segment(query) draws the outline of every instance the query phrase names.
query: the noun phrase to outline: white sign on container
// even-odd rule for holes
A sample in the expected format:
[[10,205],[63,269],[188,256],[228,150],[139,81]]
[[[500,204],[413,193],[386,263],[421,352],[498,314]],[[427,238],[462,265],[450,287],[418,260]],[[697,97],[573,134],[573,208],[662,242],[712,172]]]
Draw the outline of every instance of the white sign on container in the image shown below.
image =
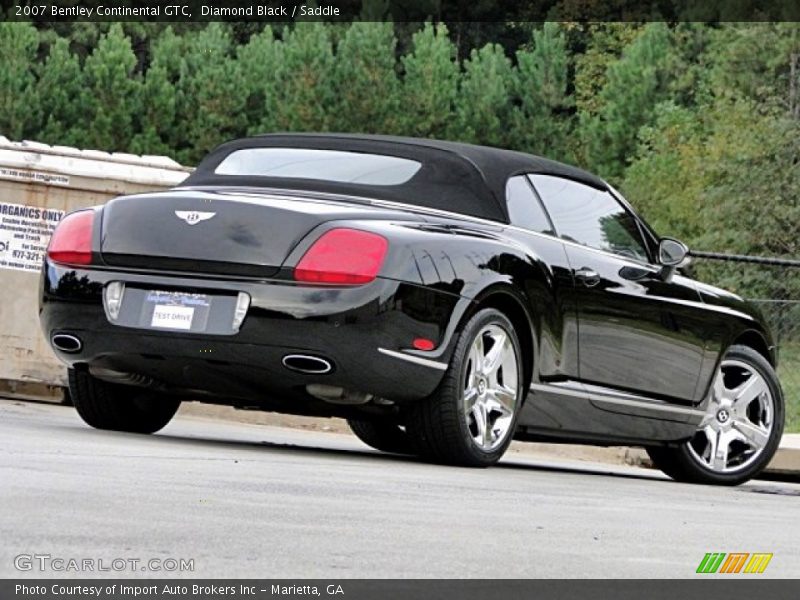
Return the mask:
[[70,182],[70,177],[62,174],[22,169],[0,167],[0,178],[43,184],[68,186]]
[[0,269],[8,269],[39,273],[51,234],[64,215],[64,210],[53,209],[9,203],[0,202]]

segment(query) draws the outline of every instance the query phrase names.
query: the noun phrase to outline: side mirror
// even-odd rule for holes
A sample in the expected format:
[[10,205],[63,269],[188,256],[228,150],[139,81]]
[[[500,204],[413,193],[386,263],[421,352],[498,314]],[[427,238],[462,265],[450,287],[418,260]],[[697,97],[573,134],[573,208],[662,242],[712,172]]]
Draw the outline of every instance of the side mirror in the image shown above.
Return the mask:
[[665,237],[660,240],[658,248],[658,261],[662,265],[661,276],[665,281],[669,281],[677,268],[685,266],[689,264],[690,260],[688,247],[683,243],[675,239]]

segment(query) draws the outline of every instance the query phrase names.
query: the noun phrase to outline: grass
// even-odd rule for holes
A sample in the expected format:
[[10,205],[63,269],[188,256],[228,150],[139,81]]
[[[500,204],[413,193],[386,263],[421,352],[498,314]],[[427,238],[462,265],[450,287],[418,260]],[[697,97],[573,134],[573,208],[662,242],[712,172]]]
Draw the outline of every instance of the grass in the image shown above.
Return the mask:
[[783,388],[786,405],[786,422],[785,433],[800,433],[800,343],[792,342],[781,344],[779,350],[779,363],[778,374]]

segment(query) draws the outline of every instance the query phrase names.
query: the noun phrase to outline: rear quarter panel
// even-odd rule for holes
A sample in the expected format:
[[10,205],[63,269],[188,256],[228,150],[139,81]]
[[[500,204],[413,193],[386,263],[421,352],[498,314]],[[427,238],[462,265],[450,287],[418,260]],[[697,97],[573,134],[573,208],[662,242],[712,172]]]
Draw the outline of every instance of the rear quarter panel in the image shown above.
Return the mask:
[[316,230],[293,251],[286,261],[287,266],[296,263],[310,244],[328,228],[342,226],[369,229],[390,239],[390,252],[380,276],[419,285],[458,296],[459,300],[454,307],[439,358],[449,361],[456,334],[475,309],[491,295],[501,293],[514,298],[527,315],[530,336],[532,341],[531,372],[534,379],[563,376],[576,376],[577,360],[575,309],[569,302],[563,288],[572,285],[572,277],[562,243],[557,239],[490,224],[473,225],[467,222],[442,220],[421,222],[340,221],[326,224]]

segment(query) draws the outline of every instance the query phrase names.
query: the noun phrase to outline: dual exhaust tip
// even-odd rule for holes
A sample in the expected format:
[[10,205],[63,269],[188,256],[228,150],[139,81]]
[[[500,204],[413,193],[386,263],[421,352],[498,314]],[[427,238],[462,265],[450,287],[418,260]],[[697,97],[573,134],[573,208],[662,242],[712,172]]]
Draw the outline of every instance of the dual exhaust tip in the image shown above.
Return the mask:
[[[333,364],[328,360],[317,356],[301,354],[288,354],[283,357],[282,362],[283,366],[292,371],[308,374],[325,374],[330,373],[333,369]],[[52,336],[51,341],[53,346],[60,351],[67,353],[75,353],[80,352],[83,347],[81,339],[74,335],[66,333],[57,333]]]
[[333,369],[333,364],[328,360],[317,356],[301,354],[288,354],[283,357],[282,362],[283,366],[292,371],[308,374],[325,374],[330,373]]
[[83,348],[82,341],[78,337],[71,334],[63,333],[57,333],[52,336],[51,342],[54,347],[59,350],[66,353],[77,353]]

